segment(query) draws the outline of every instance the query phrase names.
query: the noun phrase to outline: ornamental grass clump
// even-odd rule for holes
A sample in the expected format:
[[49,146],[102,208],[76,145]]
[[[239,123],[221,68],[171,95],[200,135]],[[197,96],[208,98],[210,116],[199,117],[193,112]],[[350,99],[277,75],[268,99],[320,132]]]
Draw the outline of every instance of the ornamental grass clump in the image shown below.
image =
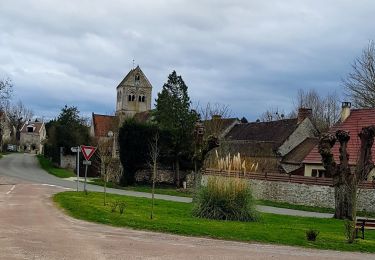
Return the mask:
[[197,193],[195,199],[195,203],[193,209],[193,215],[197,217],[220,220],[245,221],[254,221],[258,219],[258,215],[255,209],[255,202],[252,195],[249,183],[245,179],[210,176],[207,181],[207,185],[201,187]]

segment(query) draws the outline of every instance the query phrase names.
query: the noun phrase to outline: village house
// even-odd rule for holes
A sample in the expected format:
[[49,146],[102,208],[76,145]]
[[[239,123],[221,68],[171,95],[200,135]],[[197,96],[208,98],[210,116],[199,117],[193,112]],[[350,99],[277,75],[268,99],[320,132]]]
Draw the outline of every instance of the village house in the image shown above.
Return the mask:
[[216,160],[215,156],[223,157],[240,153],[241,157],[246,163],[248,171],[267,172],[276,172],[292,174],[299,174],[303,168],[302,161],[303,157],[299,156],[299,152],[309,151],[309,146],[311,149],[311,143],[314,143],[318,134],[318,131],[310,119],[311,113],[311,109],[301,108],[299,110],[298,117],[293,119],[284,119],[275,121],[265,122],[237,123],[226,133],[219,147],[210,152],[205,162],[205,166],[209,168],[214,166]]
[[[340,121],[335,124],[329,131],[330,133],[335,134],[337,130],[342,130],[349,131],[350,135],[350,139],[348,143],[347,149],[349,156],[349,165],[354,166],[356,165],[360,149],[360,140],[358,135],[362,128],[372,125],[375,125],[375,108],[361,109],[351,109],[351,102],[343,102]],[[321,177],[332,177],[330,176],[326,176],[326,172],[321,161],[321,156],[318,151],[318,143],[310,151],[304,159],[303,161],[304,165],[304,176]],[[332,150],[333,155],[336,162],[339,162],[339,144],[337,141]],[[375,161],[375,145],[372,148],[372,160]],[[369,179],[372,179],[375,174],[375,169],[369,175]]]
[[46,138],[46,131],[44,122],[40,122],[36,120],[34,121],[36,122],[27,121],[22,127],[20,131],[20,145],[21,149],[25,152],[29,152],[38,154],[43,153],[43,143]]

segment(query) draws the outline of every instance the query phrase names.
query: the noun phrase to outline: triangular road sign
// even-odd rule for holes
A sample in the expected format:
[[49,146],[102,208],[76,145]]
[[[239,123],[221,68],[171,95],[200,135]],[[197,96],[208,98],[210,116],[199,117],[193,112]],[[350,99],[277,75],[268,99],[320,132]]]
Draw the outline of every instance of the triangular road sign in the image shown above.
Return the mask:
[[88,162],[92,156],[95,152],[96,151],[96,147],[90,146],[81,145],[81,150],[84,157]]

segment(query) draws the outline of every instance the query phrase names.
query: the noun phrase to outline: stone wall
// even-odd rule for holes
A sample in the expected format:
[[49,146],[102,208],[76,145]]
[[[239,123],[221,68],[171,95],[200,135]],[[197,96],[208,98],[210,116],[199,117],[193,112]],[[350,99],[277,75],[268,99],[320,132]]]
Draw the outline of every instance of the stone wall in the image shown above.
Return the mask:
[[[322,207],[330,208],[334,208],[335,203],[334,198],[334,188],[329,186],[311,185],[302,184],[286,182],[255,180],[252,179],[247,181],[249,181],[251,185],[254,197],[257,199],[270,200],[270,201],[285,202],[293,204],[302,205]],[[375,189],[361,189],[359,193],[358,210],[362,211],[375,212]],[[206,183],[208,175],[203,175],[202,180],[202,184]]]
[[60,157],[60,162],[59,166],[60,168],[64,168],[75,169],[76,167],[76,155],[63,155],[61,152]]
[[[175,173],[173,170],[167,169],[158,169],[156,181],[158,183],[170,184],[174,184],[174,179]],[[136,182],[141,183],[151,183],[151,179],[152,171],[149,169],[144,169],[136,172],[135,177]],[[180,175],[181,183],[182,186],[182,181],[187,181],[187,186],[193,185],[193,182],[191,174],[187,174],[189,173],[185,171],[180,171]]]

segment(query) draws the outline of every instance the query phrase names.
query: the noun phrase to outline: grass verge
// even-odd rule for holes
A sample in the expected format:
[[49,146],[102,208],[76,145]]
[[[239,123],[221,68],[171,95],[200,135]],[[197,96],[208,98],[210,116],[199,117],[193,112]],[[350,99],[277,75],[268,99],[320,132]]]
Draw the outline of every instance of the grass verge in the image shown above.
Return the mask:
[[[175,196],[186,197],[191,197],[193,196],[193,192],[191,190],[187,189],[188,190],[177,189],[174,187],[166,185],[156,185],[155,192],[155,194],[159,194]],[[127,190],[142,192],[151,193],[152,189],[150,185],[142,185],[130,186],[124,187],[111,182],[107,182],[107,187],[112,188]],[[95,178],[90,181],[90,184],[98,185],[100,186],[104,186],[104,182],[103,180],[99,178]]]
[[[271,207],[285,208],[297,210],[313,212],[328,213],[334,214],[334,209],[330,208],[319,207],[311,206],[300,205],[292,204],[284,202],[277,202],[265,200],[258,200],[257,203],[258,205],[273,206]],[[360,211],[356,213],[358,216],[375,218],[375,213],[369,212]]]
[[[151,199],[139,198],[108,194],[108,206],[103,206],[103,194],[91,192],[87,195],[82,192],[65,192],[54,195],[54,201],[73,217],[89,221],[116,226],[172,233],[181,235],[196,236],[239,241],[271,243],[322,249],[327,249],[347,251],[375,252],[375,232],[366,232],[366,240],[359,240],[352,244],[346,243],[344,235],[344,226],[343,221],[332,219],[324,219],[284,216],[272,214],[261,214],[260,222],[244,222],[209,220],[192,217],[192,204],[157,200],[155,202],[154,219],[150,220]],[[118,200],[126,202],[125,214],[121,215],[117,212],[112,213],[109,205]],[[305,231],[312,228],[320,232],[316,242],[306,241]]]
[[72,177],[76,176],[74,172],[67,170],[68,169],[57,168],[52,165],[51,161],[46,158],[42,155],[37,155],[38,160],[41,167],[43,169],[47,172],[57,177],[61,178],[65,178]]

